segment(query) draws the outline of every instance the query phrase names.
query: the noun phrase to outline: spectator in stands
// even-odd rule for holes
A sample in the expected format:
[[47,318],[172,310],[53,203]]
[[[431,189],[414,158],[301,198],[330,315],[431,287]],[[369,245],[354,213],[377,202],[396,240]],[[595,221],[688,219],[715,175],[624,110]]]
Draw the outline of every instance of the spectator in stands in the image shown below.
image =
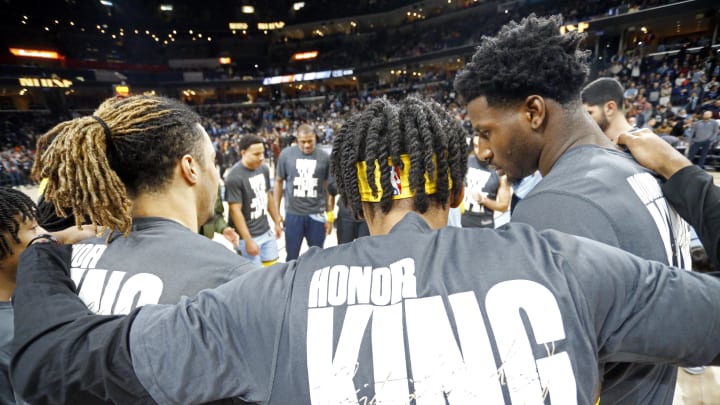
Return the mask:
[[654,81],[651,85],[647,92],[647,97],[649,102],[654,106],[660,105],[659,104],[660,99],[661,95],[661,92],[660,83],[656,81]]
[[638,97],[639,91],[636,87],[636,83],[637,82],[634,81],[630,82],[630,87],[625,90],[624,94],[624,98],[633,101]]
[[[688,157],[693,162],[697,157],[697,165],[704,169],[706,160],[712,146],[718,135],[718,122],[712,118],[712,111],[705,111],[702,116],[702,120],[695,122],[688,134],[686,140],[689,144]],[[699,157],[697,156],[699,152]]]
[[717,76],[713,76],[711,80],[706,83],[703,87],[703,89],[706,93],[711,91],[711,90],[714,86],[715,88],[720,87],[720,83],[718,80]]
[[664,105],[669,105],[672,94],[672,83],[666,78],[661,87],[660,92],[659,104]]

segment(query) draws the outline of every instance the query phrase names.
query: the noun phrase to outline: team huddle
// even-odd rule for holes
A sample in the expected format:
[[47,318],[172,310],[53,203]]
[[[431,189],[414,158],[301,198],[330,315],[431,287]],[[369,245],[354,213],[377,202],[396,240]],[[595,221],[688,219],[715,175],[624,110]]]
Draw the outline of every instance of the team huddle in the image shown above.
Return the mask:
[[[690,270],[690,225],[696,230],[711,259],[718,262],[718,191],[711,178],[650,132],[626,132],[609,137],[587,111],[580,96],[588,76],[580,32],[560,33],[561,17],[531,17],[504,25],[495,37],[486,37],[455,80],[454,87],[466,104],[472,133],[438,103],[408,97],[396,103],[378,98],[335,132],[330,155],[315,147],[314,133],[308,124],[299,127],[297,143],[281,152],[273,180],[262,162],[262,140],[249,134],[239,143],[242,159],[225,180],[230,224],[237,232],[239,255],[197,233],[215,214],[219,185],[212,143],[193,111],[178,101],[150,95],[107,100],[93,114],[57,125],[40,139],[33,174],[47,180],[44,198],[85,226],[84,233],[56,239],[40,229],[0,246],[14,255],[14,350],[8,371],[17,398],[32,403],[140,403],[183,404],[217,402],[279,404],[400,403],[585,404],[671,404],[679,366],[720,365],[720,280]],[[334,221],[334,187],[341,198],[339,205],[366,223],[370,236],[322,250]],[[495,213],[510,209],[510,186],[538,172],[543,178],[514,208],[510,224],[494,230]],[[9,210],[9,216],[30,229],[38,211],[26,200],[27,211]],[[280,263],[276,240],[284,232],[288,261]],[[462,227],[447,226],[451,211],[462,207]],[[312,248],[300,255],[303,238]]]

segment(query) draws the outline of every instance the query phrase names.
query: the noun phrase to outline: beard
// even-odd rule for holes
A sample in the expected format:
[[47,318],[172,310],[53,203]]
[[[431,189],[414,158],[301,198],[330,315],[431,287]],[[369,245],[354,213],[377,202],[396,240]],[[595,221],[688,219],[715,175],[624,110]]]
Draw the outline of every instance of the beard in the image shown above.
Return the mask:
[[599,122],[598,123],[599,126],[604,133],[610,125],[610,123],[606,115],[603,113]]

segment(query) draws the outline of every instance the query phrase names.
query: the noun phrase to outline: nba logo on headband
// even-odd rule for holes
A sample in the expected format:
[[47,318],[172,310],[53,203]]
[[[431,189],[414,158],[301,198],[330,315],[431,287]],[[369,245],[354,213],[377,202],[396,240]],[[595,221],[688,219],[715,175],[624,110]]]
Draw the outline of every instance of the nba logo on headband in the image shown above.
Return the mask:
[[390,166],[391,174],[391,179],[393,190],[393,196],[398,196],[402,194],[402,187],[400,167],[396,166]]

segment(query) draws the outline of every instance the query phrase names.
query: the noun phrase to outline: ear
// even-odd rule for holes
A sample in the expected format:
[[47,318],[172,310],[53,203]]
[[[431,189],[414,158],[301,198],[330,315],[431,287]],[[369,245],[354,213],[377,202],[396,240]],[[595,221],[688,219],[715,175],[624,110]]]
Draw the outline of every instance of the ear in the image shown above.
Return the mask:
[[179,172],[181,177],[190,185],[195,185],[199,180],[199,169],[196,161],[191,155],[187,154],[183,155],[178,163]]
[[538,131],[544,126],[547,108],[544,98],[538,95],[531,95],[526,98],[522,108],[524,109],[526,119],[532,129]]
[[460,190],[459,192],[454,194],[451,198],[450,207],[453,208],[457,208],[462,202],[464,198],[465,189],[464,185],[461,185]]
[[618,107],[615,101],[609,101],[604,104],[604,112],[607,117],[613,117],[616,112],[618,111]]

